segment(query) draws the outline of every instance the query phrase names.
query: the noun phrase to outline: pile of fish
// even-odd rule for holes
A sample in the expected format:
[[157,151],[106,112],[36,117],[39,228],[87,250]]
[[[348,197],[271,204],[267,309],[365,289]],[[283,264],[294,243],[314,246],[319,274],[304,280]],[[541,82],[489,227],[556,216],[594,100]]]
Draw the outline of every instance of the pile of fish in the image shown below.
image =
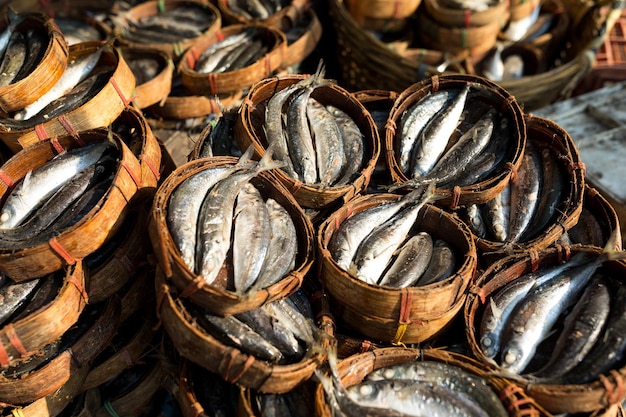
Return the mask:
[[467,10],[477,12],[483,11],[493,7],[498,4],[500,0],[439,0],[438,2],[440,6],[452,9]]
[[[457,186],[465,186],[479,182],[498,170],[507,159],[511,142],[509,121],[506,116],[499,115],[497,111],[476,98],[486,93],[485,88],[477,84],[468,83],[462,88],[446,89],[431,93],[422,98],[410,107],[400,116],[399,127],[395,140],[396,158],[399,168],[409,179],[400,186],[436,183],[439,187],[450,188]],[[461,133],[456,141],[452,140],[455,131]],[[478,120],[469,126],[467,121]]]
[[266,102],[264,125],[265,138],[269,146],[273,147],[276,159],[285,163],[282,169],[291,177],[308,185],[337,186],[348,184],[360,170],[365,158],[365,147],[363,135],[353,119],[340,109],[331,105],[323,105],[312,97],[314,90],[330,82],[323,78],[324,70],[320,68],[316,73],[277,92]]
[[431,235],[423,231],[415,230],[415,221],[422,207],[433,198],[433,188],[420,187],[396,201],[378,205],[356,213],[341,223],[329,242],[330,254],[340,267],[359,279],[367,283],[398,288],[425,285],[441,281],[450,276],[456,270],[457,262],[454,248],[443,239],[433,239]]
[[104,40],[104,36],[93,24],[89,24],[86,19],[82,19],[70,17],[55,17],[54,21],[62,32],[64,38],[68,44],[68,46],[82,42],[91,41],[99,41]]
[[525,376],[533,381],[554,384],[580,384],[592,382],[600,375],[623,365],[626,349],[626,286],[616,274],[603,267],[603,263],[616,254],[608,252],[598,256],[585,252],[578,252],[565,263],[539,269],[516,278],[489,296],[480,323],[479,344],[485,356],[495,361],[506,373]]
[[199,307],[189,307],[193,312],[197,323],[216,339],[229,346],[233,346],[245,353],[266,361],[279,364],[288,364],[300,361],[315,343],[317,330],[314,324],[312,310],[307,298],[302,294],[297,292],[289,297],[269,303],[252,310],[225,317],[215,315]]
[[12,118],[0,118],[0,125],[6,130],[24,130],[57,117],[81,106],[98,93],[106,84],[115,70],[114,66],[104,65],[97,65],[104,49],[109,44],[104,44],[92,51],[79,56],[69,62],[67,67],[55,84],[35,101],[15,113]]
[[90,144],[61,153],[37,168],[28,172],[26,176],[18,182],[8,195],[0,212],[0,245],[6,248],[18,248],[45,242],[76,223],[89,212],[109,189],[116,171],[119,159],[119,151],[113,142],[103,141]]
[[19,15],[9,12],[9,23],[0,35],[0,55],[2,59],[0,63],[0,88],[16,82],[24,78],[32,72],[41,61],[46,51],[49,41],[49,37],[42,26],[26,30],[27,31],[17,30],[18,26],[24,19],[24,15]]
[[290,214],[273,198],[264,199],[259,191],[250,181],[262,171],[281,166],[271,159],[270,149],[259,162],[250,159],[253,150],[251,146],[235,165],[222,165],[206,169],[182,181],[173,191],[169,201],[167,219],[170,232],[182,258],[191,271],[202,276],[208,284],[215,284],[225,264],[232,266],[232,277],[226,277],[226,288],[232,289],[239,294],[268,287],[285,276],[295,265],[298,242],[296,229]]
[[231,11],[249,20],[255,19],[259,19],[263,20],[268,18],[279,11],[290,2],[283,0],[227,0],[227,4]]
[[113,19],[125,40],[140,43],[175,43],[198,37],[204,34],[216,20],[216,15],[208,8],[190,3],[184,6],[169,8],[156,14],[135,18],[130,11],[117,15]]
[[194,66],[195,71],[201,73],[219,73],[238,70],[254,63],[264,56],[270,50],[266,42],[264,42],[262,29],[254,27],[249,27],[239,33],[233,34],[213,44],[202,52]]
[[332,376],[328,377],[319,372],[316,374],[321,381],[334,416],[350,417],[365,416],[375,417],[380,416],[390,417],[463,416],[505,417],[509,415],[498,396],[485,379],[454,365],[436,361],[422,360],[397,364],[379,368],[366,375],[363,381],[345,388],[334,369],[332,355],[329,354],[329,362]]
[[480,238],[485,238],[495,242],[514,243],[526,242],[540,235],[555,217],[565,200],[569,184],[563,168],[554,151],[547,147],[540,148],[528,141],[526,145],[522,163],[515,176],[503,191],[487,202],[479,205],[470,205],[464,209],[464,216],[473,233]]
[[241,152],[238,147],[234,135],[234,130],[236,119],[236,112],[225,112],[219,117],[210,122],[212,125],[210,131],[204,135],[199,137],[198,140],[201,144],[197,156],[199,158],[218,156],[241,156]]

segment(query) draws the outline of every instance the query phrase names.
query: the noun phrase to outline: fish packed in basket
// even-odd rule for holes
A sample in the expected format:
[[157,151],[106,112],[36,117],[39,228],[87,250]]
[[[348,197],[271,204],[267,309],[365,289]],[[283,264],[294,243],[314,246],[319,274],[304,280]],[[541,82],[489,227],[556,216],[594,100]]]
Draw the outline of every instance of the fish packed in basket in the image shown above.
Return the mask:
[[624,253],[613,249],[615,245],[609,243],[604,251],[597,247],[583,246],[552,248],[539,252],[535,258],[526,254],[507,257],[488,268],[472,289],[466,305],[466,329],[474,355],[495,367],[499,374],[524,388],[526,392],[551,412],[593,412],[612,405],[619,393],[617,386],[623,377],[626,348],[623,335],[623,328],[626,315],[624,310],[626,289],[622,278]]
[[218,0],[217,5],[222,15],[225,22],[229,24],[260,24],[267,25],[271,27],[280,28],[286,19],[295,19],[311,7],[310,2],[302,0],[270,0],[254,1],[232,0]]

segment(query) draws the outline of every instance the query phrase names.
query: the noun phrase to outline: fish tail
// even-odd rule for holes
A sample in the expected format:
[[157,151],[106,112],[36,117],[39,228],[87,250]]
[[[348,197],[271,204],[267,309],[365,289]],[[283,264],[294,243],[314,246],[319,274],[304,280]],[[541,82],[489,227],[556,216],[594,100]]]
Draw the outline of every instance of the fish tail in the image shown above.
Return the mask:
[[268,170],[280,168],[285,166],[285,162],[278,160],[273,159],[274,151],[275,144],[273,143],[269,145],[256,168],[257,172],[267,171]]
[[246,166],[251,164],[254,162],[253,157],[255,151],[254,146],[252,143],[240,157],[236,165],[240,167]]

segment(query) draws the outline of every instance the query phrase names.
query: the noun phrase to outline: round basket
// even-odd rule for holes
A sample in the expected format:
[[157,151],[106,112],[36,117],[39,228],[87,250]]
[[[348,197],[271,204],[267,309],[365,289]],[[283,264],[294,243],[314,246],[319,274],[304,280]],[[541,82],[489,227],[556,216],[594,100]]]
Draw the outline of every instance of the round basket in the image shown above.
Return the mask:
[[[210,95],[234,93],[251,86],[258,81],[269,76],[280,67],[286,54],[287,44],[285,36],[281,31],[267,26],[231,25],[216,32],[212,35],[195,43],[184,53],[178,65],[184,87],[193,94],[210,96]],[[194,69],[199,56],[212,45],[231,36],[244,32],[251,27],[257,30],[257,35],[268,48],[268,52],[254,63],[243,68],[224,72],[200,73]]]
[[400,196],[391,194],[361,196],[345,204],[341,208],[330,215],[320,226],[317,236],[318,251],[321,263],[319,278],[332,300],[331,308],[338,320],[373,340],[395,343],[419,343],[432,337],[442,330],[455,316],[461,308],[466,296],[469,285],[476,268],[476,249],[467,226],[450,214],[428,203],[421,209],[415,222],[415,227],[430,234],[434,239],[438,237],[444,240],[454,248],[457,255],[457,268],[451,276],[440,282],[422,286],[409,287],[401,289],[369,284],[354,277],[337,264],[328,248],[332,236],[342,222],[354,213],[389,202],[398,200]]
[[[191,161],[200,158],[205,146],[207,147],[211,146],[212,152],[211,150],[212,156],[226,156],[222,153],[215,152],[209,138],[217,123],[225,123],[227,127],[227,132],[224,137],[220,137],[220,144],[222,140],[232,146],[230,149],[236,148],[236,142],[234,136],[234,128],[235,122],[238,116],[236,110],[225,111],[214,121],[207,123],[196,138],[193,148],[187,157],[187,161]],[[235,152],[229,152],[227,156],[234,156]],[[219,148],[225,151],[226,149]],[[237,146],[237,151],[239,150]]]
[[[317,185],[304,184],[288,175],[282,170],[277,170],[276,175],[302,207],[317,208],[327,207],[336,202],[347,201],[366,188],[377,161],[380,151],[379,139],[376,127],[369,113],[362,104],[343,88],[333,83],[315,88],[311,96],[322,104],[335,106],[342,110],[352,118],[359,128],[363,136],[365,155],[363,159],[363,164],[358,176],[350,184],[339,186],[321,187]],[[235,126],[235,137],[241,149],[247,149],[250,145],[254,145],[255,153],[260,156],[264,155],[267,145],[264,134],[264,111],[266,102],[277,92],[308,77],[307,75],[295,74],[281,77],[264,79],[253,86],[240,107],[239,116]]]
[[135,313],[141,310],[154,310],[155,300],[153,285],[155,270],[155,266],[149,263],[142,266],[128,282],[118,291],[116,296],[120,298],[122,303],[122,309],[120,315],[120,320],[125,321]]
[[169,120],[183,120],[201,117],[205,117],[210,114],[218,114],[222,113],[223,109],[232,107],[239,103],[242,96],[242,91],[231,93],[215,96],[191,95],[186,92],[181,95],[169,95],[164,102],[155,104],[147,108],[146,111],[158,118]]
[[117,327],[117,316],[119,312],[119,300],[110,300],[106,306],[87,308],[82,312],[88,316],[90,311],[98,309],[99,317],[86,318],[88,327],[81,323],[84,319],[83,313],[78,321],[78,327],[82,329],[82,333],[77,334],[72,344],[40,368],[28,373],[16,377],[0,376],[0,401],[4,403],[19,404],[29,403],[52,394],[68,381],[72,373],[77,371],[77,368],[88,367],[88,363],[102,350],[114,333]]
[[218,315],[228,315],[250,310],[272,301],[288,296],[300,287],[313,262],[314,244],[314,235],[313,226],[293,197],[282,185],[270,171],[262,172],[250,181],[257,187],[264,198],[272,198],[285,208],[292,218],[297,234],[297,254],[294,268],[288,275],[269,287],[244,294],[238,294],[219,285],[208,284],[202,276],[196,276],[184,262],[171,236],[167,222],[167,210],[170,196],[176,187],[185,179],[206,169],[224,165],[234,165],[238,159],[233,157],[216,157],[195,160],[180,166],[165,180],[157,192],[154,201],[149,226],[150,237],[157,260],[165,275],[180,292],[182,297],[189,297],[192,302]]
[[540,5],[541,0],[529,0],[531,1],[523,0],[511,0],[509,5],[510,15],[510,21],[517,21],[522,19],[530,15],[534,9]]
[[493,22],[498,22],[501,28],[505,25],[509,18],[509,5],[507,1],[499,0],[485,9],[480,11],[468,9],[454,8],[447,7],[436,0],[424,0],[425,9],[433,20],[445,26],[452,27],[466,27],[464,28],[483,26],[487,25]]
[[[88,301],[88,297],[85,290],[85,276],[83,264],[79,262],[75,265],[68,267],[66,271],[59,271],[57,276],[62,278],[62,283],[55,298],[29,314],[3,326],[0,330],[0,344],[3,354],[0,358],[0,369],[7,369],[18,361],[24,360],[37,354],[40,350],[60,337],[77,322]],[[45,279],[56,279],[52,275]]]
[[308,0],[291,0],[287,5],[282,7],[278,12],[271,15],[266,19],[248,18],[231,9],[228,0],[217,0],[217,5],[219,10],[223,17],[224,21],[230,25],[237,24],[261,24],[276,28],[280,28],[285,19],[293,19],[299,15],[305,10],[309,8],[309,4]]
[[99,48],[105,48],[96,66],[111,66],[115,69],[108,82],[99,92],[83,105],[60,116],[31,127],[23,128],[23,122],[19,122],[14,128],[12,124],[0,123],[0,138],[13,152],[17,152],[21,149],[52,137],[66,135],[76,135],[81,131],[110,125],[122,112],[132,99],[132,94],[135,87],[135,79],[129,67],[116,49],[107,44],[101,42],[93,41],[73,45],[70,49],[68,61],[87,54],[94,52]]
[[[466,334],[474,356],[483,362],[491,364],[496,372],[500,369],[493,361],[485,356],[478,343],[478,331],[480,318],[490,295],[503,286],[526,273],[563,262],[578,252],[586,252],[595,256],[599,256],[602,250],[596,246],[556,246],[531,254],[522,254],[509,256],[494,263],[482,273],[470,290],[464,310]],[[543,407],[552,413],[592,413],[619,402],[624,398],[620,388],[626,372],[626,367],[612,370],[606,376],[602,375],[592,383],[579,384],[556,385],[533,382],[520,376],[510,380]],[[622,261],[606,261],[601,268],[623,281],[626,264]]]
[[299,362],[286,365],[278,365],[257,359],[253,356],[245,354],[238,349],[224,345],[198,326],[194,318],[189,314],[174,288],[168,285],[162,271],[158,268],[155,282],[158,300],[161,300],[157,308],[157,313],[166,331],[181,356],[198,365],[219,375],[228,382],[255,389],[261,392],[276,393],[287,392],[310,377],[324,359],[322,351],[312,351]]
[[578,244],[605,247],[612,235],[616,233],[616,245],[615,250],[622,251],[622,239],[619,218],[614,208],[598,190],[586,184],[585,185],[582,210],[577,222],[567,233],[571,244],[574,245]]
[[146,59],[153,60],[158,66],[157,74],[153,78],[146,80],[142,80],[134,73],[137,83],[133,96],[133,101],[137,108],[142,109],[158,103],[163,103],[169,95],[171,88],[174,69],[174,65],[171,59],[165,52],[144,47],[143,48],[133,47],[121,47],[119,50],[131,69],[134,60],[139,60]]
[[[509,120],[510,143],[508,153],[509,157],[504,161],[501,169],[490,177],[477,184],[461,187],[456,186],[451,189],[438,189],[434,192],[441,198],[436,201],[437,205],[456,209],[464,205],[488,201],[505,188],[514,172],[518,169],[522,161],[523,151],[526,141],[526,128],[523,113],[519,105],[511,94],[496,84],[484,78],[475,76],[450,74],[430,77],[404,90],[398,97],[390,113],[386,128],[386,133],[384,145],[387,165],[394,183],[403,183],[409,179],[400,168],[396,152],[399,142],[399,134],[395,133],[403,113],[408,110],[410,106],[431,93],[448,89],[458,89],[469,85],[477,88],[479,92],[473,100],[470,107],[478,107],[479,102],[489,108],[500,109],[502,114]],[[474,120],[464,120],[463,123],[467,122],[474,123]]]
[[568,230],[576,224],[582,210],[585,191],[584,167],[572,138],[562,127],[550,120],[529,115],[525,115],[528,142],[536,146],[538,152],[547,149],[556,156],[562,172],[564,188],[562,197],[555,214],[541,233],[523,242],[514,242],[509,244],[476,237],[476,245],[480,254],[492,259],[512,253],[519,253],[531,250],[542,250],[554,243]]
[[388,32],[396,32],[405,29],[411,16],[415,13],[422,1],[420,0],[346,0],[346,6],[348,11],[356,23],[361,27],[366,30]]
[[[297,65],[306,59],[316,48],[322,35],[322,25],[314,9],[309,9],[298,15],[293,19],[283,19],[280,29],[286,34],[286,39],[287,43],[286,50],[281,63],[281,68],[288,68]],[[289,42],[289,37],[288,33],[290,30],[302,28],[303,33],[294,42]]]
[[[15,27],[15,31],[22,32],[33,30],[47,33],[48,41],[43,58],[31,72],[22,78],[6,86],[0,87],[0,109],[7,114],[20,109],[35,101],[42,95],[52,88],[66,68],[68,60],[68,48],[63,36],[52,19],[40,14],[31,13],[24,16],[22,21]],[[28,88],[36,84],[39,88]]]
[[222,20],[219,10],[210,2],[199,0],[175,0],[164,2],[156,0],[153,0],[144,2],[133,7],[127,11],[124,17],[131,20],[137,21],[142,18],[157,15],[178,8],[196,8],[215,17],[203,34],[197,37],[185,39],[182,41],[174,43],[160,43],[131,41],[124,36],[125,31],[124,28],[115,28],[116,33],[119,33],[119,43],[125,46],[141,48],[142,47],[160,51],[166,54],[172,59],[176,61],[190,46],[200,41],[205,37],[210,36],[215,32],[221,28]]
[[[108,236],[115,233],[122,222],[129,202],[141,188],[141,167],[136,158],[121,139],[117,135],[112,134],[119,151],[119,161],[112,185],[94,208],[75,224],[44,243],[16,248],[8,244],[3,244],[0,248],[0,270],[18,281],[41,276],[60,269],[67,265],[72,265],[100,248]],[[62,151],[76,148],[85,144],[107,140],[109,131],[102,129],[84,131],[75,137],[67,135],[58,138],[37,143],[13,156],[1,169],[6,175],[5,180],[0,186],[0,199],[4,202],[14,184],[25,177],[29,171],[44,164]]]
[[[550,415],[537,404],[533,398],[518,390],[502,378],[492,375],[489,368],[469,357],[456,353],[439,349],[422,349],[389,347],[377,349],[364,353],[351,356],[339,362],[337,366],[339,376],[343,385],[347,387],[360,383],[370,373],[383,367],[424,360],[440,362],[458,367],[465,371],[485,379],[488,384],[500,398],[505,408],[511,416],[523,416],[546,417]],[[328,417],[332,415],[323,387],[319,383],[315,391],[315,415],[319,417]]]
[[95,4],[87,0],[77,0],[70,3],[69,1],[57,2],[50,2],[44,5],[40,3],[43,12],[53,19],[61,29],[63,21],[59,26],[59,20],[79,21],[96,30],[89,36],[80,36],[70,37],[66,32],[63,35],[69,46],[75,43],[94,40],[106,40],[110,38],[113,29],[102,19],[97,16],[102,13],[107,13],[109,9],[103,4]]

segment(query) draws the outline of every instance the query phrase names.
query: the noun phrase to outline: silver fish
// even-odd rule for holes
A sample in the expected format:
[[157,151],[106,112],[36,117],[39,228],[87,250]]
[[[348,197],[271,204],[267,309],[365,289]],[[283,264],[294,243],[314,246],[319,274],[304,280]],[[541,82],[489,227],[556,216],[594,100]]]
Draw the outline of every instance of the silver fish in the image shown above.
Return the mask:
[[294,97],[289,104],[285,120],[287,128],[287,138],[289,151],[295,170],[306,184],[313,184],[317,182],[316,154],[314,148],[312,136],[308,124],[306,111],[307,107],[307,103],[312,92],[317,86],[317,82],[314,82],[302,89],[296,92]]
[[232,254],[235,292],[244,293],[251,287],[258,277],[263,265],[267,252],[271,236],[269,214],[262,196],[256,187],[251,183],[247,183],[238,191],[234,215]]
[[303,315],[298,309],[294,308],[292,304],[283,299],[281,299],[274,302],[264,305],[268,312],[282,322],[297,338],[305,343],[308,348],[315,343],[316,331],[314,323],[308,318]]
[[503,242],[507,239],[509,226],[510,204],[511,185],[507,185],[502,191],[481,206],[483,211],[486,225],[490,235],[496,242]]
[[365,158],[365,150],[364,137],[358,126],[350,116],[340,109],[331,105],[327,105],[326,107],[334,117],[340,130],[344,151],[345,159],[340,176],[333,185],[344,185],[353,180],[354,175],[358,173],[362,166]]
[[337,122],[330,112],[320,103],[311,97],[307,105],[307,114],[314,141],[316,156],[319,183],[323,186],[330,185],[338,178],[345,163],[345,156],[341,132]]
[[27,54],[27,45],[26,37],[20,32],[13,32],[8,43],[6,52],[2,61],[0,64],[0,86],[6,86],[12,84],[16,77],[20,69],[24,64]]
[[36,169],[28,172],[24,179],[18,183],[8,196],[0,212],[0,229],[9,229],[17,226],[43,201],[50,196],[72,177],[82,170],[98,161],[103,154],[116,146],[111,142],[105,141],[91,144],[61,153]]
[[457,266],[457,264],[455,252],[451,245],[442,239],[436,239],[433,245],[433,252],[427,268],[419,279],[414,285],[419,286],[443,281],[453,274]]
[[267,288],[280,280],[290,271],[294,268],[297,254],[297,232],[293,220],[287,210],[272,198],[268,198],[265,203],[267,207],[270,227],[271,231],[271,238],[267,250],[267,254],[258,278],[253,285],[253,290]]
[[503,32],[506,39],[514,41],[517,41],[523,38],[524,36],[537,20],[541,9],[541,6],[538,4],[532,11],[529,15],[521,19],[513,21],[509,21],[508,25]]
[[468,83],[444,110],[436,114],[428,123],[421,132],[416,143],[413,148],[411,159],[411,178],[418,178],[427,174],[433,167],[444,151],[452,134],[456,128],[461,116],[470,87]]
[[432,238],[427,232],[420,232],[412,237],[398,249],[398,253],[396,257],[392,262],[389,268],[384,274],[378,282],[378,285],[399,288],[410,286],[419,279],[426,269],[432,256],[433,248],[433,243]]
[[487,230],[485,221],[482,212],[477,204],[470,204],[462,209],[461,212],[463,218],[473,234],[480,238],[485,238],[487,234]]

